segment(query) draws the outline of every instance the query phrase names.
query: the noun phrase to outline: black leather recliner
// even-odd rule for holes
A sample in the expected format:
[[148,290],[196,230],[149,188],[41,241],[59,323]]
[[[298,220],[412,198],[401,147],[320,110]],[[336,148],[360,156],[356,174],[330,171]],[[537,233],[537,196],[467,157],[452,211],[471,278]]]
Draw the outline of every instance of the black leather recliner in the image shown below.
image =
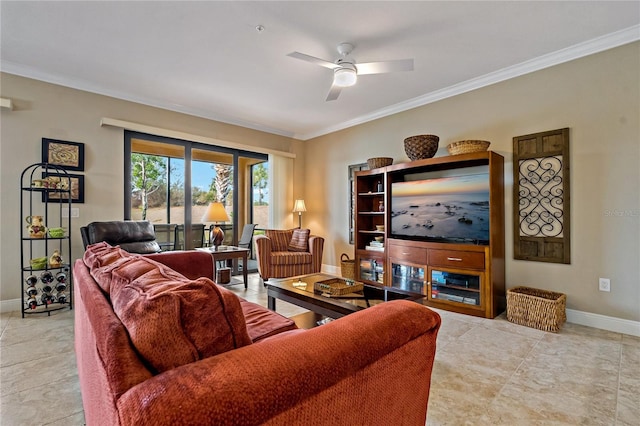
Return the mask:
[[131,253],[143,254],[156,253],[161,251],[159,244],[157,243],[153,225],[148,221],[109,221],[107,222],[93,222],[84,227],[80,228],[81,235],[85,249],[88,245],[104,241],[113,246],[119,245],[124,250]]

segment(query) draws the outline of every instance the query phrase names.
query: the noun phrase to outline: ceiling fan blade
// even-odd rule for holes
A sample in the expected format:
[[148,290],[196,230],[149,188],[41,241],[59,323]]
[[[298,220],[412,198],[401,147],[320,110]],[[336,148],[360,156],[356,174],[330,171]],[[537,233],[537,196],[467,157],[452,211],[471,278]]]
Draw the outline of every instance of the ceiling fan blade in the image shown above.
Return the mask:
[[377,62],[361,63],[356,64],[358,75],[373,74],[386,73],[404,71],[412,71],[414,67],[414,63],[413,59],[405,59],[403,60],[397,60]]
[[298,52],[291,52],[287,56],[305,61],[318,65],[331,69],[335,69],[339,67],[337,64],[318,58]]
[[341,92],[341,87],[334,84],[334,85],[331,86],[330,90],[326,99],[326,101],[331,101],[336,100],[339,96]]

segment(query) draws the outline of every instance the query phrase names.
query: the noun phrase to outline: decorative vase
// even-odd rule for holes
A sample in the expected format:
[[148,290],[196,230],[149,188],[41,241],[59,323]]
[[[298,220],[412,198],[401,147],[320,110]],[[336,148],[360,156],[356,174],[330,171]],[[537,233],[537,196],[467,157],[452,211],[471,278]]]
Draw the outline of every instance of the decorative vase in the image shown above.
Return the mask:
[[384,210],[384,203],[383,201],[379,201],[378,210],[380,212],[384,212],[385,208]]
[[62,264],[62,258],[60,253],[59,250],[54,250],[54,251],[49,260],[49,263],[50,267],[57,268],[61,266]]

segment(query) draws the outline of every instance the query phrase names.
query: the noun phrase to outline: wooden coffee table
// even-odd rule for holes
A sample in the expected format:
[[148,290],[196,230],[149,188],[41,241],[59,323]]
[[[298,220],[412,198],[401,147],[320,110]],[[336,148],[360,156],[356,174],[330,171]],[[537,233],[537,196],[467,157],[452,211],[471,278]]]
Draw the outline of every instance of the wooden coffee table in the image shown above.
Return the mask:
[[276,307],[276,300],[279,299],[307,309],[313,313],[312,315],[304,315],[293,317],[297,324],[303,328],[308,328],[324,317],[336,319],[358,311],[387,301],[399,299],[412,300],[422,304],[425,299],[425,295],[400,290],[392,287],[384,287],[365,284],[362,291],[340,296],[326,296],[319,292],[314,291],[314,284],[319,281],[324,281],[337,278],[331,275],[320,273],[281,279],[271,279],[265,282],[267,288],[268,308],[275,311]]
[[214,247],[198,248],[196,250],[207,252],[212,255],[214,263],[213,279],[215,280],[217,269],[217,262],[222,261],[236,259],[243,259],[243,274],[244,288],[248,289],[248,257],[249,249],[232,246],[225,246],[224,249]]

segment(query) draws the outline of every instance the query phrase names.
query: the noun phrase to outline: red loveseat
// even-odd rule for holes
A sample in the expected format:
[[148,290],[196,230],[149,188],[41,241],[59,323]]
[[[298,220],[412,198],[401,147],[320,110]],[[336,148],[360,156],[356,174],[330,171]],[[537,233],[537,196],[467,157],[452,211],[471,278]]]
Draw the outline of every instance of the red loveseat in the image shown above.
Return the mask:
[[385,425],[391,424],[424,425],[440,317],[428,308],[406,301],[387,302],[310,330],[297,330],[292,321],[255,304],[243,300],[207,278],[213,271],[211,255],[199,252],[169,252],[149,256],[133,255],[103,242],[89,247],[83,258],[74,263],[75,299],[75,345],[80,383],[87,425],[258,425],[350,425],[354,424]]

